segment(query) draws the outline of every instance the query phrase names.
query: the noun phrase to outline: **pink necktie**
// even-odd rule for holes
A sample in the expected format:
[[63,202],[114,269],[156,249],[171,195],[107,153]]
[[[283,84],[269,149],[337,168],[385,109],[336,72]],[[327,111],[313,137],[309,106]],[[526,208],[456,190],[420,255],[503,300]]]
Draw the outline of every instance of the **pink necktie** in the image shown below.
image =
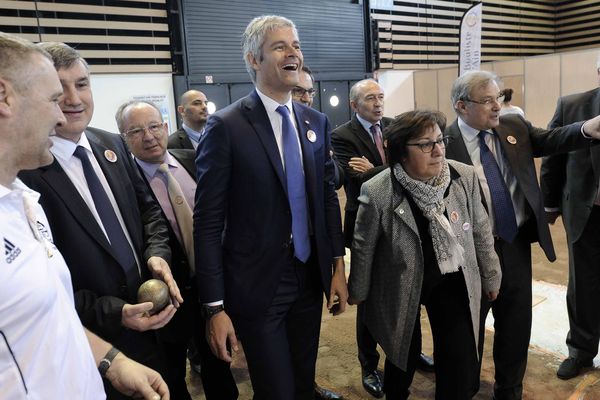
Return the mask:
[[383,164],[387,164],[386,159],[384,148],[383,149],[382,134],[381,129],[379,124],[375,124],[370,127],[370,129],[372,134],[378,151],[381,157],[382,162]]

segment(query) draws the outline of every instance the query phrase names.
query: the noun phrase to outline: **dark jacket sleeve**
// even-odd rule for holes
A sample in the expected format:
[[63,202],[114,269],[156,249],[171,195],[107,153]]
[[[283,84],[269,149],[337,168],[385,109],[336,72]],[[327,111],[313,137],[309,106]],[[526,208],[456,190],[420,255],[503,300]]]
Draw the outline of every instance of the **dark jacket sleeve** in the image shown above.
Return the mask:
[[[563,189],[566,182],[566,165],[569,154],[563,153],[544,157],[541,165],[540,176],[540,185],[542,190],[544,201],[545,208],[560,208]],[[564,125],[563,114],[563,109],[562,98],[559,97],[554,115],[548,126],[550,130]]]
[[204,137],[197,150],[196,166],[197,186],[194,211],[194,245],[195,253],[203,256],[196,258],[196,276],[201,303],[223,300],[225,296],[222,253],[222,236],[228,204],[228,199],[231,169],[230,150],[230,140],[221,118],[213,115],[208,121]]

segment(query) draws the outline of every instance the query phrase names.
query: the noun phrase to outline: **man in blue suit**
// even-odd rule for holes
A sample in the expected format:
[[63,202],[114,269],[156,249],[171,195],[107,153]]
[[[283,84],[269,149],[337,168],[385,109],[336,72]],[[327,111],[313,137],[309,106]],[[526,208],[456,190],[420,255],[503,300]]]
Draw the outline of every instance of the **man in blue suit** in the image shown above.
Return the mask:
[[196,161],[198,184],[195,201],[194,228],[197,281],[211,348],[222,360],[231,361],[228,344],[237,351],[236,332],[242,340],[256,399],[311,399],[314,395],[314,379],[321,317],[323,290],[328,298],[328,308],[335,314],[345,311],[347,295],[343,258],[344,250],[339,207],[333,184],[334,168],[330,153],[328,120],[323,114],[292,101],[290,92],[297,84],[303,59],[294,22],[278,16],[262,16],[251,21],[243,36],[243,59],[257,89],[246,97],[214,114],[208,121],[205,134],[198,147]]

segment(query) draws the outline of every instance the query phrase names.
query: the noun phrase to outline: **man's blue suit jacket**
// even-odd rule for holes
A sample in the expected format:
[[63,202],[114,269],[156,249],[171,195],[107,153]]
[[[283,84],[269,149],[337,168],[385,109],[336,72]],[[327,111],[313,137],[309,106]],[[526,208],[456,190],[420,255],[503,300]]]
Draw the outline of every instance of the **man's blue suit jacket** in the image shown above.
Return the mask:
[[[198,183],[194,216],[196,268],[200,301],[206,303],[224,299],[227,313],[248,318],[262,314],[270,304],[278,285],[284,267],[289,260],[291,229],[291,214],[286,192],[286,180],[279,151],[267,113],[256,91],[211,116],[197,151],[196,163]],[[311,228],[313,237],[312,254],[317,256],[323,288],[329,294],[331,282],[333,257],[344,255],[344,250],[339,205],[334,186],[334,165],[329,153],[329,124],[326,115],[294,102],[293,107],[302,150]],[[313,142],[308,140],[308,130],[314,131],[317,139]]]

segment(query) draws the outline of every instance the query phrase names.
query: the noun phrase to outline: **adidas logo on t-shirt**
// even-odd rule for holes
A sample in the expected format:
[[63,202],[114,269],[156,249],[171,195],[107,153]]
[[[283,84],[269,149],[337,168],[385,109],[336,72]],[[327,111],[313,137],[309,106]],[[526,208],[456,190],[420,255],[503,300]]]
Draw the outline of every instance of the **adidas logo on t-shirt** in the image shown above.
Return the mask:
[[11,263],[18,257],[21,252],[21,248],[17,247],[11,242],[8,239],[4,238],[4,242],[5,252],[6,262],[10,264]]

